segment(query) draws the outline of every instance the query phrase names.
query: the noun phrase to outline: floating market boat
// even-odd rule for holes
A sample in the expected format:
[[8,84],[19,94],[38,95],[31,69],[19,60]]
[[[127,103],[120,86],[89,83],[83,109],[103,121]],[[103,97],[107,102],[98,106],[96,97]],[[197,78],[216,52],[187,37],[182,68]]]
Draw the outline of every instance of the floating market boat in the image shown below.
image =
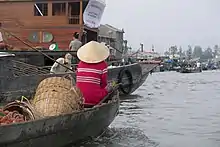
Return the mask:
[[141,46],[141,51],[138,51],[131,54],[129,56],[136,59],[137,63],[138,63],[144,68],[149,67],[147,66],[152,67],[152,66],[155,67],[151,70],[149,71],[152,72],[156,72],[160,71],[160,67],[162,67],[157,65],[160,65],[162,61],[160,57],[159,53],[155,52],[154,51],[152,48],[153,51],[151,52],[147,52],[143,50],[143,46]]
[[[50,74],[48,70],[40,68],[42,67],[35,66],[22,62],[15,60],[15,55],[7,53],[0,53],[0,102],[9,102],[18,99],[20,95],[27,95],[35,90],[37,84],[42,80],[48,77],[54,76],[54,74]],[[144,66],[135,63],[129,65],[114,67],[110,67],[108,70],[108,81],[110,82],[115,81],[119,83],[122,83],[119,88],[120,94],[126,95],[130,94],[140,87],[146,79],[150,71],[157,65],[151,64],[151,66]],[[75,77],[75,73],[69,73],[74,77]],[[55,74],[58,75],[66,75],[64,74]]]
[[181,73],[197,73],[202,72],[202,68],[200,67],[183,67],[178,71]]
[[[92,15],[95,17],[93,21],[98,24],[98,20],[100,21],[105,5],[101,0],[96,0],[92,1],[86,0],[65,0],[61,1],[53,0],[36,0],[38,1],[28,0],[23,1],[21,0],[0,0],[0,33],[3,39],[2,42],[0,39],[0,44],[6,44],[0,46],[0,50],[3,52],[7,52],[12,53],[16,55],[16,59],[32,65],[41,66],[52,66],[53,61],[49,59],[43,55],[39,52],[30,48],[32,47],[36,48],[45,54],[49,56],[54,59],[56,59],[69,53],[76,57],[76,52],[70,51],[69,46],[70,41],[72,41],[73,35],[76,32],[80,33],[79,38],[83,44],[93,40],[96,41],[101,42],[99,35],[98,37],[99,27],[97,26],[90,26],[88,22],[89,22],[87,17]],[[56,50],[51,50],[50,46],[55,46]],[[23,42],[25,42],[31,45],[31,47],[26,44]],[[123,51],[116,50],[121,54]],[[90,15],[85,15],[89,13],[93,13]],[[91,7],[91,10],[87,10]],[[95,11],[94,13],[89,11]],[[13,9],[15,11],[10,11]]]
[[[24,1],[20,0],[0,0],[0,31],[2,35],[4,45],[2,46],[2,52],[10,53],[16,55],[13,58],[13,64],[21,64],[17,61],[25,62],[29,68],[28,64],[42,67],[45,66],[52,66],[53,61],[46,57],[44,54],[54,59],[64,56],[66,53],[70,53],[75,57],[77,52],[69,51],[69,43],[72,39],[72,35],[76,32],[80,33],[80,38],[83,44],[84,44],[92,40],[98,41],[98,34],[99,28],[93,28],[87,26],[89,25],[84,23],[83,16],[85,10],[90,0],[59,1],[51,0],[53,1],[46,0],[36,1],[28,0]],[[124,66],[119,66],[110,68],[108,73],[109,81],[114,80],[120,81],[128,86],[120,86],[120,93],[129,94],[137,89],[147,76],[150,71],[158,65],[156,64],[145,64],[144,66],[134,63]],[[40,75],[34,74],[24,74],[20,77],[16,76],[24,72],[18,71],[17,68],[15,77],[11,76],[7,76],[14,80],[10,80],[6,78],[1,80],[1,87],[5,87],[0,91],[3,96],[0,97],[0,101],[6,95],[10,95],[14,98],[10,91],[16,92],[21,91],[26,92],[25,88],[32,89],[40,79],[48,76],[47,72]],[[55,43],[58,49],[59,50],[48,50],[49,46]],[[3,68],[8,66],[11,62],[7,60]],[[13,71],[9,71],[12,73],[4,73],[3,76],[8,75],[13,75]],[[30,47],[36,48],[42,52],[34,50]],[[29,44],[31,44],[31,47],[24,43],[24,41]],[[7,83],[6,79],[11,81]]]
[[197,73],[202,72],[202,68],[200,62],[199,63],[200,58],[196,58],[194,59],[190,59],[192,60],[185,61],[181,64],[181,68],[179,70],[180,73]]
[[0,147],[23,147],[27,146],[36,147],[47,147],[51,146],[55,147],[59,147],[63,146],[93,137],[96,137],[102,133],[111,123],[117,115],[119,110],[119,95],[116,88],[113,92],[106,97],[109,100],[101,104],[91,107],[86,106],[83,110],[69,114],[65,114],[57,116],[48,117],[41,119],[19,123],[8,124],[0,126]]

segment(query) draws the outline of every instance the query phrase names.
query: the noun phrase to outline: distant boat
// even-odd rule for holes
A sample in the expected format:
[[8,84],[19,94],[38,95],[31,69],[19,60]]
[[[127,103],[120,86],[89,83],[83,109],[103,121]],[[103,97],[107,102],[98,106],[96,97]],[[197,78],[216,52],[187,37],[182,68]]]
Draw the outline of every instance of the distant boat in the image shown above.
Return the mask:
[[185,61],[183,62],[179,71],[181,73],[197,73],[202,72],[202,66],[200,62],[199,63],[200,58],[193,58],[195,59],[191,59],[187,61]]
[[182,73],[197,73],[202,72],[202,68],[200,67],[182,67],[179,72]]

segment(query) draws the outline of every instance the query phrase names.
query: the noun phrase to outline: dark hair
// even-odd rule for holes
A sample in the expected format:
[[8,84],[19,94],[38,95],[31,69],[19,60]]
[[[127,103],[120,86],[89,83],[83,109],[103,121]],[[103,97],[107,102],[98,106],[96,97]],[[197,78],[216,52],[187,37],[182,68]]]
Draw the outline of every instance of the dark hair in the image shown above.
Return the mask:
[[77,32],[74,33],[74,38],[78,39],[79,37],[79,33]]

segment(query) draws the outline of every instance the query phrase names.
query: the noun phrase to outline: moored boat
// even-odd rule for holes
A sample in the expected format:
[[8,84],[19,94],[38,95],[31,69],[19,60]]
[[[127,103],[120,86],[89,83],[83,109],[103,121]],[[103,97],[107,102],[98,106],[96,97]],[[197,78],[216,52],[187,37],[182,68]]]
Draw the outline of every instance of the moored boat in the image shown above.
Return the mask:
[[187,61],[185,60],[186,61],[182,62],[181,67],[179,70],[180,73],[197,73],[202,72],[202,67],[200,62],[199,61],[200,58],[194,58],[196,59],[192,59]]
[[56,147],[60,147],[86,139],[97,136],[104,130],[108,127],[117,115],[119,110],[119,96],[117,88],[104,99],[108,101],[102,103],[95,106],[89,107],[85,105],[84,109],[80,111],[69,114],[65,114],[57,116],[53,116],[26,122],[21,123],[17,123],[5,125],[0,126],[0,146],[15,147],[25,147],[23,146],[40,147],[38,146],[45,147],[51,146]]
[[[18,99],[20,95],[27,95],[35,90],[37,84],[42,80],[48,77],[54,76],[54,74],[50,74],[48,70],[42,70],[41,67],[35,66],[28,64],[15,60],[15,55],[7,53],[1,53],[0,56],[0,88],[1,86],[0,93],[0,102],[9,102]],[[108,70],[108,81],[110,82],[114,81],[122,83],[119,89],[120,93],[125,95],[130,94],[140,87],[146,79],[149,73],[157,65],[151,64],[147,65],[141,65],[137,63],[133,63],[133,64],[121,66],[111,67]],[[75,77],[75,73],[69,73],[74,77]],[[66,74],[56,74],[58,76],[62,76]]]
[[[76,0],[72,1],[68,0],[61,1],[51,0],[35,1],[29,0],[25,1],[11,0],[10,2],[6,0],[0,0],[0,33],[2,36],[1,44],[6,44],[0,46],[0,50],[11,53],[15,54],[17,59],[26,63],[38,66],[50,66],[54,63],[40,53],[34,50],[29,46],[23,43],[26,42],[32,45],[31,46],[40,50],[52,58],[56,59],[69,53],[76,57],[76,51],[70,51],[69,43],[71,42],[74,33],[79,33],[79,40],[84,44],[90,41],[95,41],[102,42],[98,39],[99,25],[99,21],[100,21],[106,4],[101,0],[96,0],[92,1],[86,0]],[[55,45],[56,50],[49,46],[54,46]],[[93,16],[93,20],[91,22],[90,17]],[[92,22],[94,26],[90,26]],[[11,10],[15,10],[12,12]]]
[[[34,90],[34,88],[39,81],[50,76],[49,71],[43,70],[39,70],[39,67],[48,66],[52,66],[54,61],[47,58],[44,54],[54,59],[56,59],[69,53],[76,57],[76,52],[70,51],[68,46],[74,32],[78,32],[80,35],[80,40],[84,44],[92,40],[98,41],[98,28],[89,28],[88,24],[84,24],[83,12],[84,12],[90,0],[63,1],[61,2],[44,0],[42,1],[23,1],[11,0],[13,1],[0,0],[0,30],[3,36],[4,41],[11,47],[1,51],[16,55],[12,58],[8,58],[0,59],[2,63],[0,71],[3,77],[1,79],[0,101],[8,101],[16,99],[16,95],[29,92]],[[133,63],[131,64],[109,68],[108,73],[108,81],[118,81],[124,83],[119,87],[121,94],[129,94],[136,90],[144,81],[149,73],[156,65],[152,66],[147,64],[143,67],[137,63]],[[58,50],[48,50],[49,46],[55,41],[58,45]],[[31,47],[24,43],[24,41],[31,45]],[[37,47],[38,51],[32,49]],[[10,9],[14,9],[13,13]],[[4,69],[9,67],[12,69]],[[74,76],[76,74],[70,73]],[[21,64],[22,68],[19,68]],[[24,14],[24,9],[26,10]]]
[[200,67],[183,67],[178,71],[181,73],[197,73],[202,72],[202,68]]
[[[144,51],[144,49],[143,44],[139,44],[142,46],[140,46],[140,50],[137,51],[132,53],[129,55],[130,57],[135,59],[137,63],[139,63],[145,71],[147,68],[147,72],[151,67],[150,72],[155,72],[160,71],[160,66],[158,65],[160,65],[162,61],[160,57],[160,54],[154,51],[154,46],[152,46],[152,51]],[[154,68],[151,68],[152,67]]]

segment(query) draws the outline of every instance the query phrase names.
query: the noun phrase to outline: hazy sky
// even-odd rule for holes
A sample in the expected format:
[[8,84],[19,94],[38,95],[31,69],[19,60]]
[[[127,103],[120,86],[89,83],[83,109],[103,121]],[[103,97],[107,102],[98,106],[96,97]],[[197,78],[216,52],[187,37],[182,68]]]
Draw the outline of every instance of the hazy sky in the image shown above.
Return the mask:
[[140,42],[144,43],[145,50],[151,49],[152,43],[155,47],[156,51],[163,52],[172,45],[182,46],[183,49],[187,49],[187,45],[201,45],[203,48],[212,47],[216,44],[220,44],[220,0],[106,0],[107,5],[104,13],[102,19],[102,23],[104,24],[108,23],[118,28],[124,28],[125,32],[125,39],[127,39],[130,45],[135,49],[139,48]]

